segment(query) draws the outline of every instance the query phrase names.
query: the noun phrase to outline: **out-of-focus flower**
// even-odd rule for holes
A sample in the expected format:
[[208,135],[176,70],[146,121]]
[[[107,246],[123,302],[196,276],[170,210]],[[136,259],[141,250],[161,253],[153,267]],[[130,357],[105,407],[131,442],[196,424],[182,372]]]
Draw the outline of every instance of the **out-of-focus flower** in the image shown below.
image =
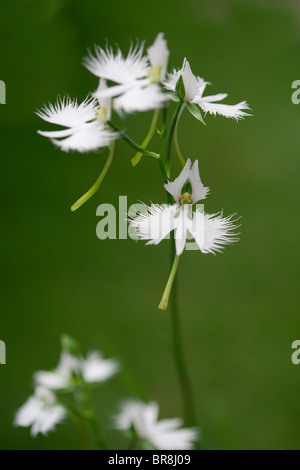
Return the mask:
[[[111,112],[111,106],[110,99],[104,99],[100,102],[93,98],[88,98],[80,104],[75,101],[67,97],[59,100],[54,106],[50,104],[41,110],[37,111],[37,115],[42,119],[50,123],[65,127],[64,129],[49,131],[37,131],[41,135],[50,138],[53,143],[64,151],[72,150],[82,152],[94,151],[102,147],[110,146],[112,142],[119,136],[109,128],[106,123],[110,118]],[[98,90],[102,90],[106,88],[106,84],[104,80],[100,81]]]
[[115,427],[120,430],[129,431],[133,429],[135,434],[139,439],[143,439],[149,442],[154,448],[164,450],[185,450],[192,449],[194,443],[199,437],[199,430],[195,428],[182,428],[182,420],[178,418],[159,420],[159,407],[157,403],[153,402],[147,404],[137,401],[132,400],[124,403],[120,411],[115,420]]
[[107,380],[117,373],[119,367],[117,362],[113,359],[104,359],[99,352],[95,351],[89,354],[85,359],[81,357],[70,354],[66,352],[62,352],[59,364],[54,371],[39,371],[35,373],[35,381],[37,385],[54,390],[66,389],[71,388],[77,384],[79,380],[83,379],[86,383],[100,383]]
[[67,410],[61,405],[57,403],[55,395],[50,391],[42,387],[37,387],[33,396],[31,396],[28,400],[16,413],[14,424],[21,427],[31,427],[31,433],[34,438],[39,433],[46,435],[47,433],[55,428],[56,424],[60,423],[67,415]]
[[216,103],[225,99],[228,95],[223,93],[210,96],[203,96],[206,86],[210,83],[199,77],[193,74],[189,63],[185,57],[181,70],[176,71],[174,68],[173,72],[168,75],[167,80],[163,83],[168,90],[175,91],[177,82],[182,75],[182,77],[185,89],[185,95],[184,100],[191,103],[199,106],[205,113],[209,113],[214,115],[219,114],[226,117],[238,120],[249,115],[242,110],[248,110],[250,109],[246,101],[243,101],[235,105],[220,104]]
[[173,197],[176,203],[173,205],[157,205],[153,204],[147,208],[146,212],[134,217],[130,221],[130,225],[135,228],[139,239],[145,240],[149,240],[147,244],[159,244],[171,231],[175,231],[176,252],[178,256],[182,254],[185,246],[188,232],[192,235],[200,250],[204,253],[211,253],[220,252],[224,245],[229,244],[238,240],[232,231],[237,227],[234,223],[231,216],[223,218],[222,213],[216,214],[207,214],[197,207],[193,213],[192,208],[193,204],[207,197],[209,189],[202,184],[199,173],[197,159],[192,167],[189,158],[185,166],[179,176],[172,182],[165,183],[165,188]]

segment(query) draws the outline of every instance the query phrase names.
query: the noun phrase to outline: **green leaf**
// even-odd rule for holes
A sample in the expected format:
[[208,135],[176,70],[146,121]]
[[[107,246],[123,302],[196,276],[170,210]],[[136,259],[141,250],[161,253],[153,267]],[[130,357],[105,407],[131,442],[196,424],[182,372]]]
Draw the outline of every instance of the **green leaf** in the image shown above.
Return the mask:
[[175,88],[177,93],[180,100],[184,100],[185,96],[185,88],[182,76],[181,74],[179,78],[177,81],[176,86]]
[[189,112],[198,120],[203,124],[206,125],[205,121],[203,119],[202,114],[199,108],[199,107],[192,103],[188,102],[187,101],[186,105]]

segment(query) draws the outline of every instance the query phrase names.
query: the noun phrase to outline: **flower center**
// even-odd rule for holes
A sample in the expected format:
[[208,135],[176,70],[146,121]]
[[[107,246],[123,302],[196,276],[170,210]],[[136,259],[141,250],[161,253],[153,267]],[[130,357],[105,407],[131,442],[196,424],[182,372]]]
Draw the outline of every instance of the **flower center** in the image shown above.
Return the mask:
[[157,66],[151,69],[149,75],[150,78],[152,83],[155,83],[160,81],[161,71],[161,67]]
[[99,107],[97,110],[96,114],[96,118],[97,120],[102,122],[106,122],[107,118],[107,111],[106,107]]
[[179,199],[179,203],[180,205],[187,204],[192,204],[193,202],[191,196],[189,192],[185,192]]

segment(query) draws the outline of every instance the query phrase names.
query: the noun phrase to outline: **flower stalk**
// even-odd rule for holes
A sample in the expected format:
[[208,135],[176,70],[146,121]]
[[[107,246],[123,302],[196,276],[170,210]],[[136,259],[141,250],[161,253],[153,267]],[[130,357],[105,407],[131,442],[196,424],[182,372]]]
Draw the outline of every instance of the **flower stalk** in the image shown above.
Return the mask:
[[[147,146],[151,140],[155,132],[158,119],[159,115],[160,109],[156,109],[154,112],[150,127],[148,133],[143,142],[141,145],[142,148],[146,149]],[[139,162],[142,157],[143,153],[141,152],[137,152],[135,156],[132,158],[131,162],[133,166],[136,166]]]
[[166,310],[168,306],[169,299],[172,288],[175,278],[177,271],[179,260],[179,256],[175,255],[171,270],[165,289],[161,300],[159,305],[159,309],[162,310]]
[[133,148],[139,152],[151,158],[158,159],[159,159],[159,155],[157,153],[148,151],[144,148],[131,139],[125,132],[121,130],[111,121],[108,122],[110,123],[108,123],[112,129],[116,131],[123,140]]
[[165,164],[168,177],[170,178],[171,174],[171,161],[172,143],[175,129],[177,121],[181,111],[181,109],[183,105],[184,104],[182,98],[178,103],[177,107],[171,121],[167,138],[166,155],[166,162]]
[[114,154],[115,144],[116,143],[112,142],[108,157],[104,167],[94,185],[81,197],[71,206],[71,211],[73,212],[77,210],[94,195],[100,187],[111,165],[113,158]]

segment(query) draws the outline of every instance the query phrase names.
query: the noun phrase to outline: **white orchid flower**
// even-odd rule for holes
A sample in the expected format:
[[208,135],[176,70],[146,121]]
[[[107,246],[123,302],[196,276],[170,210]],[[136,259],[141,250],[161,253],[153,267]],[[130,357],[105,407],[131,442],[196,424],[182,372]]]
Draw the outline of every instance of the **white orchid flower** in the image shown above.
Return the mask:
[[163,81],[166,75],[169,53],[166,41],[161,32],[147,51],[148,55],[143,57],[143,45],[130,48],[128,55],[125,58],[119,48],[115,54],[111,48],[103,49],[97,46],[95,50],[95,57],[90,53],[84,60],[84,64],[90,72],[100,78],[110,80],[116,84],[104,90],[98,89],[93,95],[100,101],[107,98],[113,98],[113,107],[120,113],[130,113],[140,111],[146,111],[162,107],[169,98],[166,93],[165,94],[158,84]]
[[174,70],[168,77],[164,84],[168,90],[175,91],[178,79],[182,76],[185,89],[185,93],[184,102],[191,103],[197,105],[201,108],[204,113],[209,113],[214,115],[219,114],[226,117],[238,120],[249,115],[242,110],[250,110],[246,100],[234,105],[221,104],[215,103],[224,100],[228,95],[224,93],[208,96],[203,96],[206,86],[211,83],[205,81],[204,79],[194,75],[192,71],[189,63],[185,57],[182,68],[178,71]]
[[[109,99],[104,99],[100,102],[93,98],[88,98],[79,105],[75,99],[65,98],[59,100],[54,106],[51,104],[36,112],[38,116],[47,122],[65,127],[63,130],[45,131],[37,131],[41,135],[50,138],[52,142],[62,150],[66,152],[70,150],[81,152],[93,151],[103,147],[108,147],[118,137],[117,133],[110,130],[105,121],[110,120],[111,110],[111,104]],[[99,90],[106,89],[106,83],[102,80],[99,85]]]
[[34,438],[39,433],[46,435],[47,433],[55,428],[56,424],[60,423],[67,415],[67,410],[61,405],[57,403],[55,395],[50,391],[42,387],[37,387],[33,396],[31,396],[28,400],[16,413],[14,424],[21,427],[31,427],[31,433]]
[[[146,208],[146,212],[134,217],[130,221],[130,225],[135,228],[139,239],[148,240],[148,244],[152,244],[156,245],[169,235],[171,231],[175,230],[175,239],[177,256],[181,255],[185,247],[188,233],[191,234],[202,253],[211,253],[220,252],[224,245],[237,241],[236,237],[231,231],[236,228],[232,220],[232,215],[223,219],[222,214],[207,214],[202,211],[204,210],[197,208],[193,213],[192,206],[199,201],[205,199],[209,192],[209,188],[204,186],[201,181],[198,168],[198,160],[192,165],[189,158],[180,175],[172,182],[165,183],[165,188],[173,197],[175,201],[175,205],[152,205]],[[186,182],[191,186],[186,189]]]
[[94,351],[89,354],[86,359],[66,352],[62,352],[59,364],[54,371],[39,371],[35,373],[35,383],[40,386],[53,390],[67,389],[72,387],[78,378],[82,377],[85,382],[90,383],[100,383],[107,380],[117,373],[119,367],[117,362],[112,359],[104,359],[100,353],[101,352]]
[[182,420],[178,418],[159,420],[159,406],[155,401],[148,404],[132,400],[124,403],[119,414],[115,418],[115,427],[120,430],[126,430],[130,431],[133,428],[138,438],[147,440],[155,449],[164,450],[188,450],[193,448],[193,444],[199,437],[199,431],[195,428],[182,428]]

